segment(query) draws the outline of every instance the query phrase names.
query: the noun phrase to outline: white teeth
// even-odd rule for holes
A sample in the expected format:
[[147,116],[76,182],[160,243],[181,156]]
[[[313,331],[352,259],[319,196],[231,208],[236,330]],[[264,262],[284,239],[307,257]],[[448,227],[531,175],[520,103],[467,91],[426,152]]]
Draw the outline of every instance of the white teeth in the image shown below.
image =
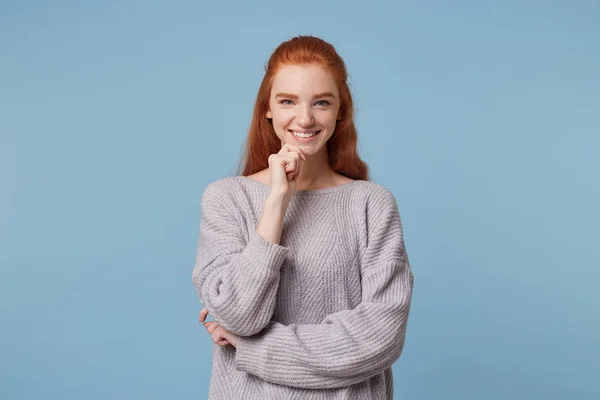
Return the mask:
[[317,132],[305,133],[300,132],[292,131],[294,135],[302,138],[306,138],[314,136]]

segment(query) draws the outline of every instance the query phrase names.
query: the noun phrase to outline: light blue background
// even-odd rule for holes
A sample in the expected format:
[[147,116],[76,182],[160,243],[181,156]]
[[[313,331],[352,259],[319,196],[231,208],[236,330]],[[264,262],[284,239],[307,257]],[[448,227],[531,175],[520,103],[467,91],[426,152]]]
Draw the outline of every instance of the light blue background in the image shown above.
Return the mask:
[[173,2],[113,0],[100,2],[56,1],[1,2],[0,11],[0,399],[205,399],[210,377],[212,340],[197,320],[201,306],[191,282],[199,223],[199,199],[206,185],[235,171],[266,60],[277,44],[298,34],[315,34],[333,43],[347,63],[358,112],[359,151],[371,168],[373,180],[391,189],[398,201],[416,283],[405,351],[394,367],[396,399],[600,399],[600,302],[599,298],[600,164],[600,2],[594,1],[416,2]]

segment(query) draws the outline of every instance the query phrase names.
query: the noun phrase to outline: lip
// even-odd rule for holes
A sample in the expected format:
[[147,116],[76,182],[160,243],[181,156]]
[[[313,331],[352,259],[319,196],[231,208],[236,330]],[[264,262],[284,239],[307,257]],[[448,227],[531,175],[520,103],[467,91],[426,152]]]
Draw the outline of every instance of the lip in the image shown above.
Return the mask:
[[293,132],[308,133],[319,132],[322,130],[311,130],[293,129],[289,129],[287,130],[293,133]]
[[307,133],[314,132],[318,132],[318,133],[307,138],[302,138],[295,135],[294,134],[292,130],[288,130],[288,132],[293,138],[293,140],[299,143],[306,143],[315,140],[322,131],[323,130],[303,131],[295,131],[298,132]]

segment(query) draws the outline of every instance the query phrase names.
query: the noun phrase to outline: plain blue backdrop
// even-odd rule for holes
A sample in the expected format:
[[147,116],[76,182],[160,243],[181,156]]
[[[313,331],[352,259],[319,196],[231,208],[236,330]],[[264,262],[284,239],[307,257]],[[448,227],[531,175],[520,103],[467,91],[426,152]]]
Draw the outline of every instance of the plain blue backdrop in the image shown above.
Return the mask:
[[404,354],[394,365],[395,399],[600,399],[600,366],[599,234],[600,230],[600,3],[596,1],[563,1],[235,2],[110,0],[101,2],[54,1],[1,2],[0,9],[0,399],[206,399],[210,377],[212,340],[197,320],[201,306],[191,280],[198,236],[200,196],[208,183],[234,173],[248,129],[254,100],[269,55],[279,43],[299,34],[314,34],[334,44],[347,64],[355,100],[360,153],[371,169],[373,180],[389,188],[397,198],[403,222],[406,245],[416,282]]

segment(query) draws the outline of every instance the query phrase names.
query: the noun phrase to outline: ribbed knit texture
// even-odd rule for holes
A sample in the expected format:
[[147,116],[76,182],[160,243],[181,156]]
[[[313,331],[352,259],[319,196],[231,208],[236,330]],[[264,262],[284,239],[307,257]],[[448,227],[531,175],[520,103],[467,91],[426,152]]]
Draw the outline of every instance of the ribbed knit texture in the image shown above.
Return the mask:
[[192,279],[202,303],[217,322],[240,338],[237,348],[213,344],[212,373],[208,396],[209,400],[258,400],[393,399],[392,364],[402,355],[414,281],[405,249],[399,212],[395,198],[389,190],[374,182],[358,180],[335,187],[295,192],[286,211],[280,245],[264,241],[255,231],[271,187],[243,176],[232,176],[210,183],[202,194],[199,244]]

